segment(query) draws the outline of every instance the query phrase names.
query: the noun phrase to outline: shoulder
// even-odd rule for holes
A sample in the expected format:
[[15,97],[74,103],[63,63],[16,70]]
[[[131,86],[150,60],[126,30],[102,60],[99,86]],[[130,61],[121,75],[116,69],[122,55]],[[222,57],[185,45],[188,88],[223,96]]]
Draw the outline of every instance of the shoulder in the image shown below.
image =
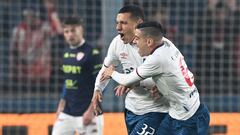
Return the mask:
[[163,37],[162,40],[163,41],[165,45],[170,45],[168,46],[172,45],[170,46],[175,46],[172,41],[171,41],[165,37]]
[[97,48],[93,47],[93,45],[88,42],[85,42],[84,45],[84,49],[85,51],[90,53],[92,55],[96,55],[100,54],[100,52]]
[[124,44],[120,37],[120,35],[117,35],[116,38],[115,36],[111,42],[110,46],[115,46],[120,44]]
[[114,37],[112,41],[113,42],[122,42],[121,37],[120,39],[120,35],[118,35]]
[[158,64],[161,63],[165,63],[169,55],[169,52],[170,54],[168,47],[169,49],[168,44],[164,43],[164,45],[157,49],[150,55],[147,57],[146,62]]
[[114,37],[110,44],[110,45],[108,49],[108,51],[113,52],[117,52],[122,49],[125,45],[121,39],[119,35],[115,37]]
[[13,29],[13,33],[16,34],[22,34],[26,31],[27,27],[27,25],[25,23],[21,22],[21,23],[14,27]]
[[149,55],[144,62],[146,64],[151,64],[149,63],[153,64],[156,64],[163,59],[160,57],[159,57],[158,53],[154,53],[150,55]]
[[91,55],[99,55],[100,53],[99,49],[95,48],[97,47],[93,47],[93,45],[89,44],[91,43],[85,42],[86,47],[89,51]]

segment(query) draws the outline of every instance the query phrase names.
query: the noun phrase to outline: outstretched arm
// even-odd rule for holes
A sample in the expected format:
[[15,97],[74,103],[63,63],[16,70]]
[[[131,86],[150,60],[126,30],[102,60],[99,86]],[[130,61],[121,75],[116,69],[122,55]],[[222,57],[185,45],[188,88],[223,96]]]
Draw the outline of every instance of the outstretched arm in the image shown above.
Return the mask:
[[111,67],[106,68],[104,72],[102,74],[101,81],[104,81],[105,79],[109,79],[110,77],[120,84],[125,86],[129,87],[138,82],[146,78],[142,78],[137,74],[137,70],[135,70],[129,74],[123,74],[116,71],[115,70],[114,66],[109,66]]

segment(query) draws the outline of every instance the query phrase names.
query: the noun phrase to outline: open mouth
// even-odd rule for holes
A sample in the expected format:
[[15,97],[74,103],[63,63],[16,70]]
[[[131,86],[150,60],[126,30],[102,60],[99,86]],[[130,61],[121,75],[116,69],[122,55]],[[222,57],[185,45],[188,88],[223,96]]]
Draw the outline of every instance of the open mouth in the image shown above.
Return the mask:
[[123,33],[119,33],[120,37],[123,38],[124,36],[124,34]]

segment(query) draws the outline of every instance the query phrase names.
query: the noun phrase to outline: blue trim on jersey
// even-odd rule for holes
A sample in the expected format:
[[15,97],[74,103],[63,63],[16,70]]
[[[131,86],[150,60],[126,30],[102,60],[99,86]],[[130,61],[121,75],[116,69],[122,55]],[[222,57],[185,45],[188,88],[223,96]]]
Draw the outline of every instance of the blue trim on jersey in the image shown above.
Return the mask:
[[103,63],[104,67],[108,68],[108,66],[107,66],[104,64]]
[[64,84],[62,88],[61,98],[65,98],[66,92],[66,88]]
[[159,45],[158,45],[152,50],[150,54],[153,54],[154,51],[160,47],[164,45],[164,43],[163,43]]
[[143,77],[139,75],[138,70],[136,68],[136,73],[140,78],[144,79],[146,78],[143,78]]

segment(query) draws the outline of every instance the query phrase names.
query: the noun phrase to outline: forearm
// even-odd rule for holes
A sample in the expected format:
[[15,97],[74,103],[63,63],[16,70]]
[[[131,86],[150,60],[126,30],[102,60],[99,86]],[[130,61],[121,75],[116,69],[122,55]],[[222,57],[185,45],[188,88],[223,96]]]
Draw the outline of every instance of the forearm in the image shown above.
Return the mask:
[[65,99],[61,98],[63,99],[60,99],[57,110],[58,113],[63,111],[66,103]]
[[102,93],[104,89],[108,83],[110,79],[104,80],[105,81],[100,81],[101,76],[103,72],[103,71],[107,68],[103,65],[96,78],[95,85],[94,91],[95,90],[100,90]]
[[94,108],[92,102],[91,102],[87,110],[86,111],[86,112],[91,113],[94,115]]
[[52,31],[54,32],[51,34],[55,34],[56,33],[61,34],[63,30],[62,29],[61,23],[57,12],[55,9],[56,3],[49,1],[45,1],[45,7],[48,13],[48,17],[50,18],[48,18]]
[[133,72],[129,74],[125,74],[119,73],[115,71],[114,71],[111,76],[113,80],[114,80],[120,84],[125,86],[129,87],[134,84],[142,80],[144,79],[142,78],[140,78],[136,73],[136,71],[133,71]]

